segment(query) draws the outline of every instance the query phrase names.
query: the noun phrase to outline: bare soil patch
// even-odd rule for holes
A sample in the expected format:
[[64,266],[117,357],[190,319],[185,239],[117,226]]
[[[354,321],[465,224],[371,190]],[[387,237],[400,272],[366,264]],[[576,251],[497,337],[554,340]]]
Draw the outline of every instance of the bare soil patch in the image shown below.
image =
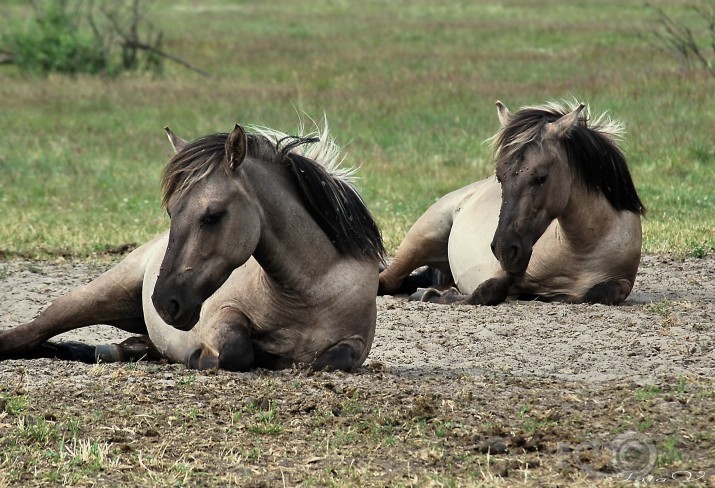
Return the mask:
[[[246,374],[187,371],[183,366],[143,362],[120,365],[89,365],[50,360],[0,361],[0,484],[146,485],[347,486],[511,485],[524,482],[607,486],[643,481],[715,483],[715,333],[715,255],[699,259],[645,255],[633,295],[620,307],[513,302],[494,307],[453,307],[410,302],[394,297],[378,297],[378,330],[367,365],[355,374],[258,371]],[[30,320],[58,295],[95,277],[109,265],[71,262],[49,263],[11,261],[0,264],[0,329]],[[127,335],[103,325],[63,334],[60,338],[100,343],[121,341]]]

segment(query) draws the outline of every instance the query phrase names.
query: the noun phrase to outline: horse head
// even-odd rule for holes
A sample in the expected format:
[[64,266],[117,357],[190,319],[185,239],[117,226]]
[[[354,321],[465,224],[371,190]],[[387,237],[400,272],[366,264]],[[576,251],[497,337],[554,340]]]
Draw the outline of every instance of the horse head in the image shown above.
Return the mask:
[[155,308],[165,322],[181,330],[189,330],[198,320],[202,303],[226,281],[233,270],[247,261],[257,246],[260,232],[260,212],[249,188],[241,183],[240,174],[247,150],[246,132],[237,124],[231,134],[218,134],[202,138],[190,143],[176,136],[167,127],[167,133],[176,153],[165,169],[163,178],[164,202],[171,220],[168,244],[152,297]]
[[579,123],[584,104],[580,104],[573,110],[554,120],[549,120],[541,116],[539,120],[526,116],[520,111],[513,115],[501,102],[497,102],[497,109],[502,128],[494,139],[496,163],[496,176],[502,187],[502,200],[498,224],[491,246],[492,251],[504,270],[510,275],[519,276],[524,274],[529,263],[534,245],[555,218],[563,212],[570,200],[573,176],[563,144],[573,127]]

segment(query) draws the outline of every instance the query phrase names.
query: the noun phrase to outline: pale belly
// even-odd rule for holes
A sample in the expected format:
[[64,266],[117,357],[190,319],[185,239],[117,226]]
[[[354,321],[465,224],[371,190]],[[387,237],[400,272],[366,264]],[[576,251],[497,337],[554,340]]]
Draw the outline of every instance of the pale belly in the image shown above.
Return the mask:
[[491,252],[490,245],[497,227],[501,203],[501,188],[494,178],[489,178],[470,186],[471,190],[458,207],[454,220],[448,243],[448,252],[450,267],[456,284],[461,293],[470,294],[479,284],[492,277],[500,270],[500,264]]

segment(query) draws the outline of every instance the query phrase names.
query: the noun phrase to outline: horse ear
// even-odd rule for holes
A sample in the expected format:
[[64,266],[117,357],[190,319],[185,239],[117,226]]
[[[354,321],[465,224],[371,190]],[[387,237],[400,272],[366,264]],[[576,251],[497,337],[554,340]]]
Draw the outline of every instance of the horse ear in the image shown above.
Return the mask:
[[547,128],[546,137],[563,138],[578,122],[581,111],[587,106],[583,103],[580,103],[578,107],[571,112],[565,115],[553,122],[547,124]]
[[180,152],[189,142],[177,136],[173,133],[169,127],[165,127],[164,130],[165,130],[170,141],[176,153]]
[[229,170],[233,171],[245,158],[247,150],[247,137],[244,129],[238,124],[236,124],[234,129],[228,136],[225,147],[226,155],[226,160]]
[[511,120],[512,116],[509,110],[501,101],[497,100],[496,103],[497,111],[500,122],[503,127],[507,126]]

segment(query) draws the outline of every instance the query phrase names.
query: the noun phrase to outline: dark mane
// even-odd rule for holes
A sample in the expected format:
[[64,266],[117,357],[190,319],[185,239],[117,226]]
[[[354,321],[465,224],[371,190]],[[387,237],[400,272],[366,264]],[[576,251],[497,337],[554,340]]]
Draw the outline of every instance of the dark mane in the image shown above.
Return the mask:
[[[379,228],[354,186],[348,181],[332,173],[320,162],[301,155],[295,151],[300,147],[318,142],[317,138],[287,137],[274,141],[261,134],[248,133],[247,157],[281,165],[289,169],[305,203],[306,208],[330,240],[341,253],[358,258],[374,258],[383,259],[385,252]],[[188,144],[169,161],[162,174],[162,205],[166,207],[171,197],[185,192],[223,163],[228,133],[217,133],[200,138]],[[316,158],[320,161],[320,149]]]
[[[578,122],[571,130],[563,142],[568,159],[574,173],[589,191],[602,194],[615,210],[635,212],[644,215],[646,210],[637,193],[624,155],[617,143],[618,138],[622,130],[620,123],[611,120],[604,116],[597,117],[592,123],[587,107],[581,114]],[[513,114],[508,124],[497,133],[494,139],[495,157],[498,165],[504,162],[520,160],[529,144],[539,142],[544,124],[553,122],[572,111],[574,107],[552,103],[543,106],[523,108]]]

